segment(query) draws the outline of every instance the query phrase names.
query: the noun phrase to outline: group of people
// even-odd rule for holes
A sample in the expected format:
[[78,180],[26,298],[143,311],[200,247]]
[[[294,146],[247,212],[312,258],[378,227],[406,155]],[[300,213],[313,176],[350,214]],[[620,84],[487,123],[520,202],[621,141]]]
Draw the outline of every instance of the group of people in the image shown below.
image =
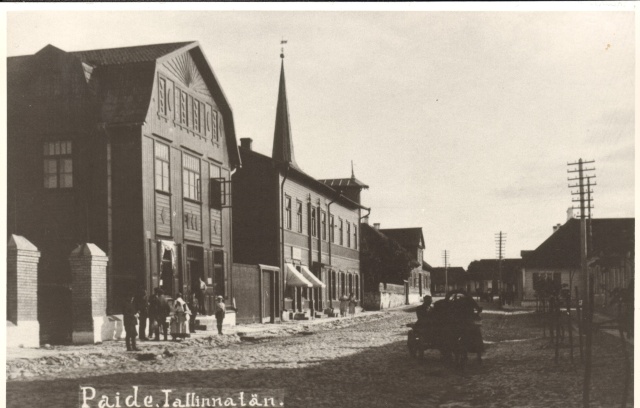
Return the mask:
[[[126,296],[123,311],[126,347],[128,351],[139,351],[136,345],[138,333],[135,327],[139,324],[139,340],[150,340],[159,341],[161,331],[166,342],[170,333],[174,340],[190,337],[190,333],[195,333],[196,325],[196,317],[198,312],[203,313],[204,309],[203,305],[196,294],[191,295],[189,303],[184,300],[181,293],[177,292],[172,306],[170,300],[172,299],[165,295],[162,288],[156,288],[149,298],[145,289],[141,289],[138,294]],[[227,310],[222,296],[217,296],[215,304],[215,314],[217,322],[218,333],[222,335],[222,324]],[[147,338],[147,319],[149,324]]]
[[356,307],[358,302],[354,294],[350,293],[348,297],[344,294],[340,299],[340,317],[346,317],[348,311],[349,316],[354,316]]

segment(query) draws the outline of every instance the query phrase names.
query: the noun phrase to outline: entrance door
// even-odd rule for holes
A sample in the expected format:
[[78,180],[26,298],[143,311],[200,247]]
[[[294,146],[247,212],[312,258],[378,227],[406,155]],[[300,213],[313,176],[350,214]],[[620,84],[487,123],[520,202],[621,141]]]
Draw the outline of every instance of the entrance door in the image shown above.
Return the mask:
[[187,247],[186,269],[185,280],[183,284],[185,292],[184,297],[185,301],[190,301],[192,294],[196,294],[199,293],[200,287],[200,279],[204,280],[203,269],[203,248],[189,245]]
[[262,322],[274,322],[274,311],[273,302],[274,304],[273,293],[274,284],[273,279],[273,273],[269,271],[262,271]]
[[161,271],[161,287],[165,295],[172,297],[174,296],[173,290],[174,290],[173,282],[174,280],[174,275],[172,263],[172,256],[171,251],[165,250],[163,254],[162,260]]

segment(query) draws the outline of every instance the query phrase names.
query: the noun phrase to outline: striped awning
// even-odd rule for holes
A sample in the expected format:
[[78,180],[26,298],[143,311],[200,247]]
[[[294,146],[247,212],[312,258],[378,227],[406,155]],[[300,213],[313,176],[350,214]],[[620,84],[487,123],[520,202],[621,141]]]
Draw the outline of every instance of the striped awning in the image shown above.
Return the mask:
[[296,270],[295,265],[288,263],[286,265],[286,286],[303,287],[313,287],[314,285],[305,278],[300,272]]
[[302,265],[301,267],[301,271],[303,275],[307,280],[313,284],[313,287],[317,287],[324,288],[327,286],[319,279],[309,270],[307,266]]

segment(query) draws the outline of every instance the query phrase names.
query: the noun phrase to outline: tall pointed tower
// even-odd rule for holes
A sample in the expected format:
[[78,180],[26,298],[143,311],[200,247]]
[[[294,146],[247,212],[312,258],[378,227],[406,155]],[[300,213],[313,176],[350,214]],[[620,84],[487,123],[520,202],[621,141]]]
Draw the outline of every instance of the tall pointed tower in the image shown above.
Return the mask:
[[280,55],[282,60],[281,65],[281,72],[279,86],[274,135],[272,157],[275,161],[289,164],[290,166],[300,170],[295,160],[293,143],[292,139],[288,108],[284,70],[284,55],[283,51]]

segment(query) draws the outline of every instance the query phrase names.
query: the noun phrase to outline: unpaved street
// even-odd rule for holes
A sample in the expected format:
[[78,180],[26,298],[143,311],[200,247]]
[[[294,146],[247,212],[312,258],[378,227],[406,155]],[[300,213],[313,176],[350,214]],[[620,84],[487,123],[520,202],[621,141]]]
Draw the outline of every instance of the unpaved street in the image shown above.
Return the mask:
[[[570,364],[568,348],[562,348],[559,365],[555,365],[548,339],[541,339],[542,332],[534,315],[483,314],[483,331],[487,347],[483,363],[479,366],[472,357],[463,374],[441,360],[437,351],[429,351],[421,361],[412,360],[407,353],[405,324],[414,320],[415,313],[397,310],[376,315],[364,316],[335,325],[336,329],[310,326],[306,332],[260,341],[238,341],[235,335],[225,343],[198,341],[169,345],[163,358],[149,361],[137,361],[134,353],[124,354],[121,344],[97,346],[100,351],[81,358],[79,362],[62,368],[51,362],[39,362],[43,368],[38,375],[27,378],[21,377],[7,382],[7,405],[11,407],[78,407],[78,384],[125,389],[129,385],[228,389],[285,389],[285,407],[562,407],[581,406],[581,368],[576,347],[574,365]],[[593,406],[618,406],[622,389],[621,354],[618,340],[606,334],[595,335]],[[145,352],[162,354],[166,343],[142,343]]]

